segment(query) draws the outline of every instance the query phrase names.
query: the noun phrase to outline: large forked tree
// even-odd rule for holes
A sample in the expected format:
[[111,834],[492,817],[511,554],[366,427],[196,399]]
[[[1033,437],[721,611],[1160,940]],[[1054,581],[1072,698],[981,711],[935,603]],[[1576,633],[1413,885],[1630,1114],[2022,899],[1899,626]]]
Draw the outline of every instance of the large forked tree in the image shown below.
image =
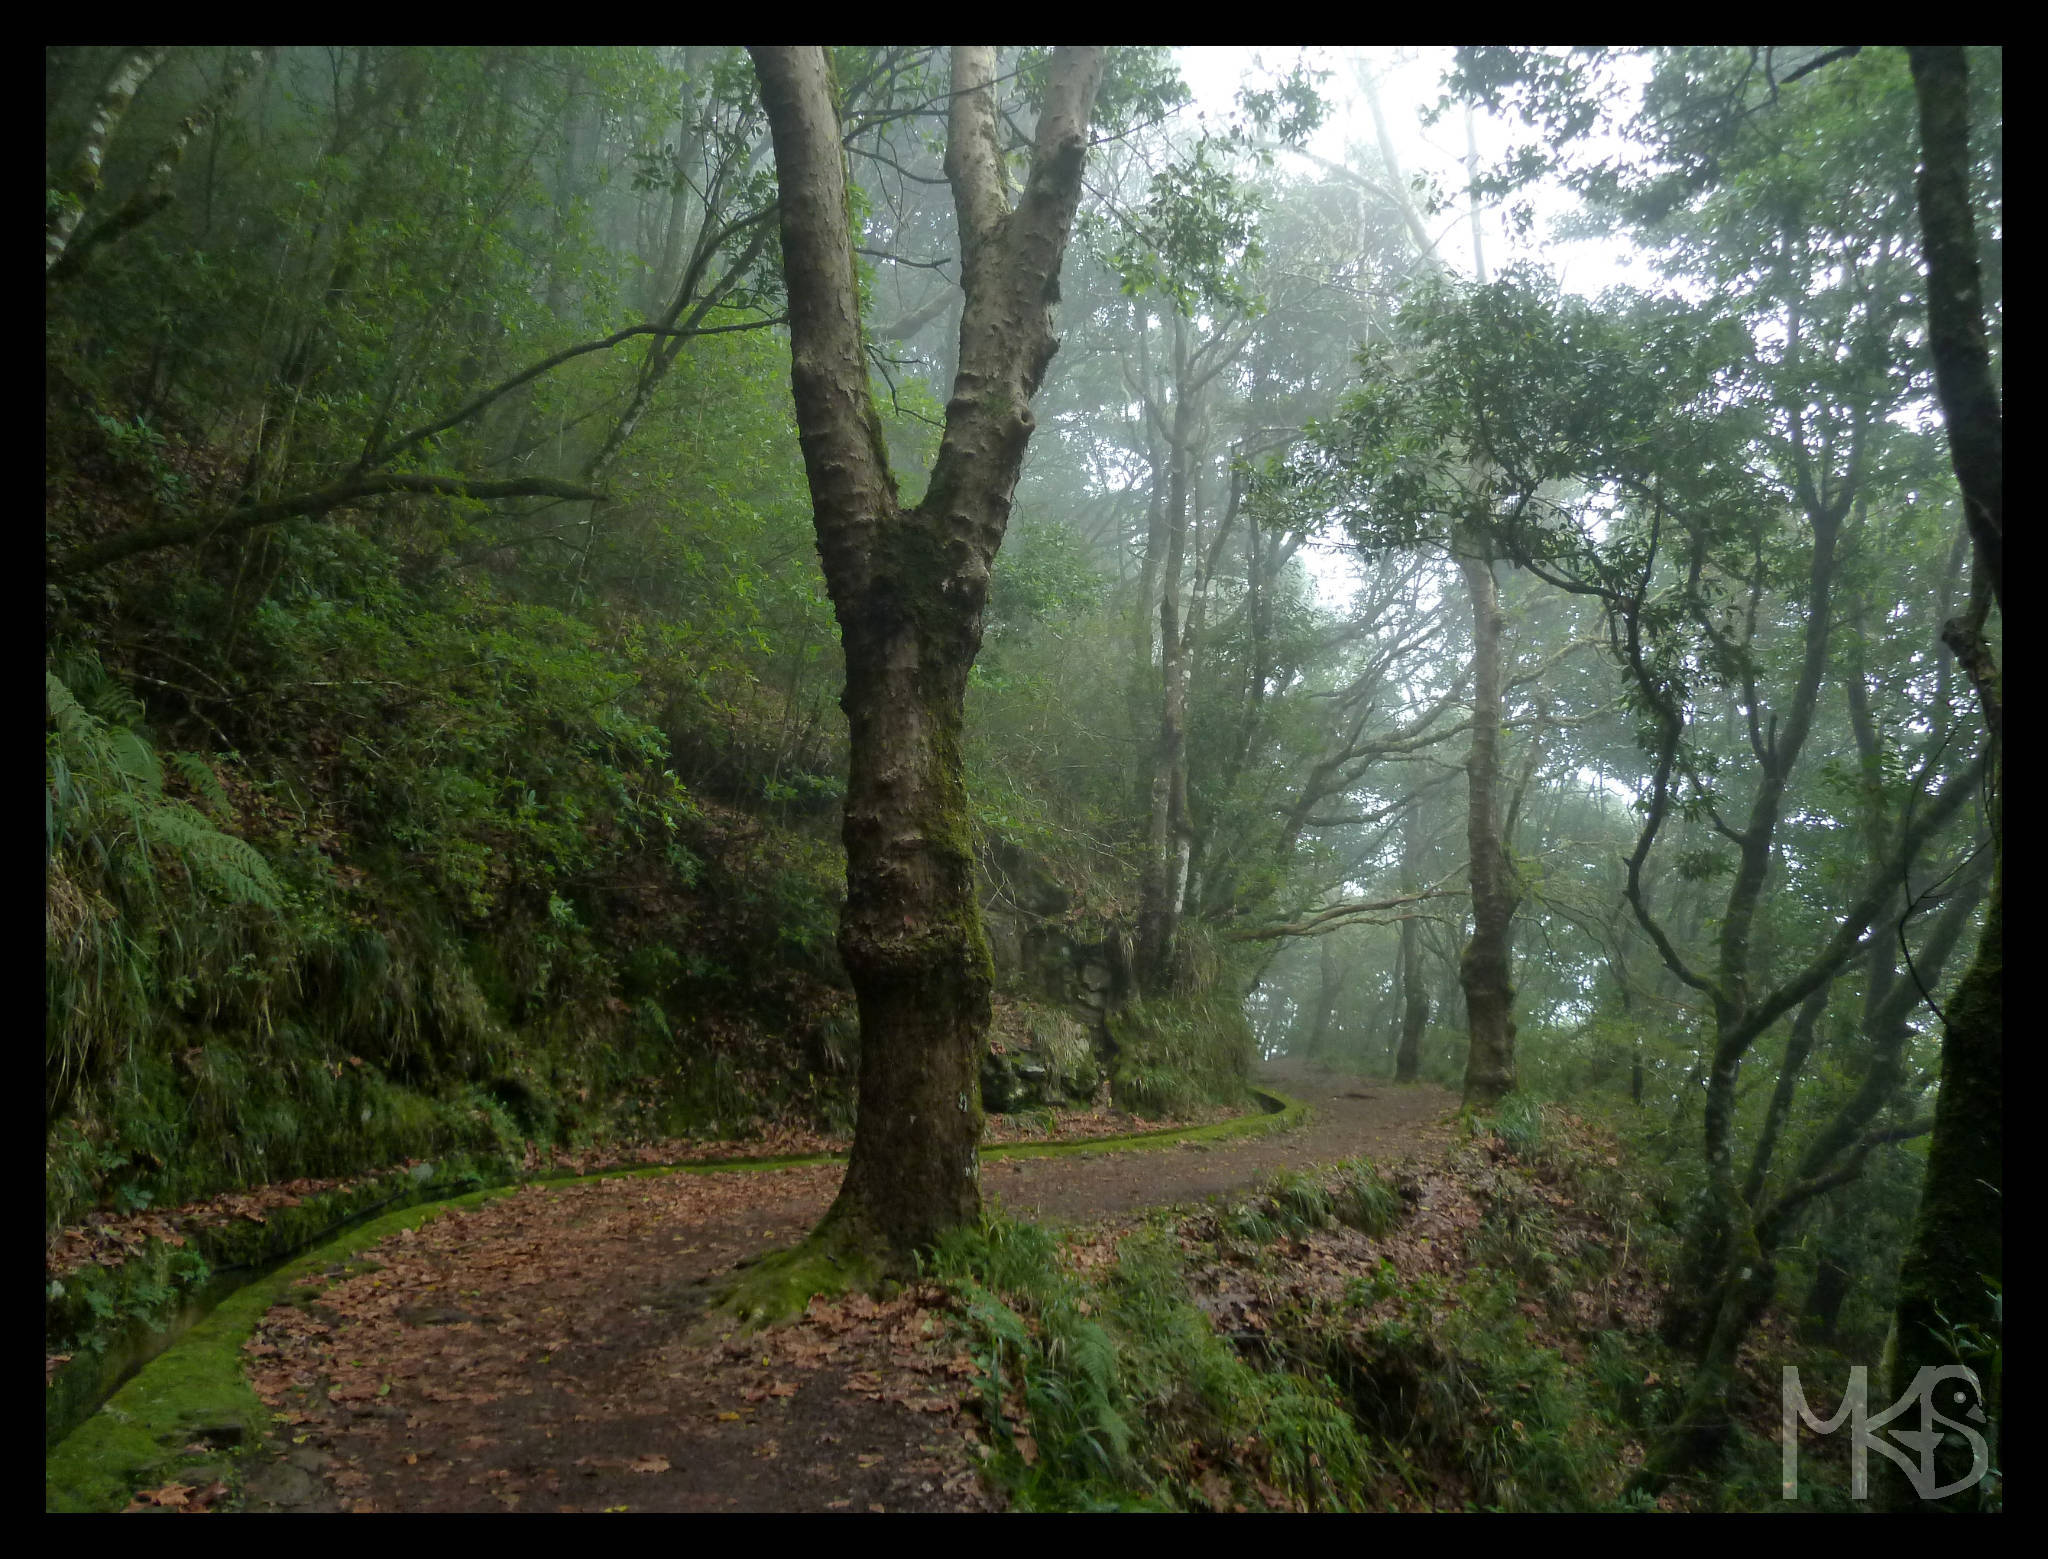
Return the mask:
[[991,48],[955,48],[945,169],[957,210],[964,303],[957,373],[925,499],[905,507],[891,473],[863,346],[841,126],[829,60],[817,47],[751,48],[776,154],[797,418],[823,568],[843,638],[851,754],[844,821],[848,890],[837,943],[858,1000],[861,1029],[858,1124],[846,1177],[818,1238],[899,1271],[944,1230],[978,1216],[979,1056],[991,1014],[992,971],[976,898],[962,758],[963,696],[982,635],[984,603],[1034,419],[1029,404],[1057,347],[1051,312],[1077,206],[1103,51],[1063,47],[1051,57],[1027,181],[1013,206],[1006,179]]

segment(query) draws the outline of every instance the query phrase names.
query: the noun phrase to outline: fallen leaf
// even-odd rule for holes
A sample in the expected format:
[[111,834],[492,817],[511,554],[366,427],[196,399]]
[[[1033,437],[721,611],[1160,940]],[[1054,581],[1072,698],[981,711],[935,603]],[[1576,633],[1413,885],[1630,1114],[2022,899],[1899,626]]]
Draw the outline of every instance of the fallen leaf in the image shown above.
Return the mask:
[[637,1473],[658,1473],[670,1470],[670,1463],[662,1456],[650,1454],[629,1460],[626,1464],[626,1470]]

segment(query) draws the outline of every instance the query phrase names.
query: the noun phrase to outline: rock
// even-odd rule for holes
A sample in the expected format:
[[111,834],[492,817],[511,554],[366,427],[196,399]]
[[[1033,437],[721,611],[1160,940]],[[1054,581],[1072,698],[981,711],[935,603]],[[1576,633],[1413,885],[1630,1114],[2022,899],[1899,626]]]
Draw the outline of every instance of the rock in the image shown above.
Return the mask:
[[1093,1099],[1103,1076],[1090,1028],[1064,1009],[1033,1003],[998,1000],[990,1047],[981,1069],[984,1108],[992,1113],[1009,1113]]
[[986,1112],[996,1114],[1008,1113],[1017,1106],[1018,1087],[1013,1068],[1007,1057],[990,1053],[983,1056],[980,1074],[983,1107]]
[[278,1462],[262,1469],[249,1479],[244,1489],[248,1509],[301,1509],[326,1503],[326,1493],[320,1482],[305,1470],[288,1462]]
[[1023,929],[1016,916],[990,909],[983,917],[984,931],[989,944],[992,961],[999,973],[1008,974],[1021,970],[1024,962],[1024,936]]

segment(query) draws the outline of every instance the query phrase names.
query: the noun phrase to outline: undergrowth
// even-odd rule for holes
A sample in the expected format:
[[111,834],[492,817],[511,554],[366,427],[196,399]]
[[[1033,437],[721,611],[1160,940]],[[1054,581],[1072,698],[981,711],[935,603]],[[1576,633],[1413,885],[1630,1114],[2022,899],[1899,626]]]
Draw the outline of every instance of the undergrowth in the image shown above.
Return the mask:
[[1110,1078],[1113,1097],[1118,1107],[1142,1116],[1162,1117],[1187,1112],[1206,1104],[1238,1105],[1246,1099],[1254,1040],[1241,1003],[1215,992],[1201,995],[1173,997],[1129,1003],[1108,1020],[1116,1055]]
[[[345,845],[341,803],[276,763],[269,781],[238,753],[179,751],[145,721],[141,703],[88,652],[58,653],[46,678],[46,1227],[54,1229],[98,1206],[126,1213],[265,1182],[344,1174],[450,1153],[517,1158],[527,1141],[576,1148],[601,1139],[744,1135],[757,1120],[792,1113],[845,1118],[850,1058],[822,1054],[807,1078],[802,1052],[774,1042],[841,999],[814,964],[828,954],[838,859],[828,850],[784,848],[745,822],[723,830],[656,789],[615,808],[614,823],[665,809],[670,825],[654,843],[668,883],[697,881],[729,906],[709,935],[683,936],[697,901],[673,885],[648,892],[652,909],[601,933],[578,903],[563,859],[556,890],[520,893],[499,879],[488,918],[402,850],[399,826]],[[777,967],[755,970],[742,994],[726,950],[753,941],[763,919],[791,939]],[[535,873],[548,884],[547,854],[570,848],[529,818]],[[470,806],[454,794],[406,808]],[[687,825],[700,855],[683,850],[673,830]]]
[[1352,1510],[1371,1467],[1371,1453],[1329,1381],[1257,1368],[1221,1339],[1185,1291],[1169,1227],[1155,1227],[1126,1238],[1100,1277],[1083,1278],[1063,1263],[1059,1240],[1041,1228],[993,1215],[945,1240],[933,1259],[932,1273],[959,1293],[983,1384],[985,1414],[996,1435],[992,1471],[1021,1509],[1061,1510],[1225,1508],[1246,1499],[1292,1508]]
[[1525,1102],[1478,1124],[1449,1171],[1473,1196],[1454,1251],[1409,1226],[1419,1205],[1451,1195],[1441,1169],[1432,1190],[1362,1159],[1272,1178],[1256,1191],[1155,1220],[1104,1249],[994,1214],[943,1242],[931,1270],[954,1290],[981,1378],[992,1476],[1020,1509],[1442,1509],[1575,1510],[1628,1507],[1620,1492],[1647,1433],[1673,1409],[1682,1368],[1662,1350],[1640,1309],[1626,1322],[1601,1303],[1626,1265],[1640,1290],[1641,1258],[1622,1229],[1635,1202],[1616,1157],[1545,1108]]

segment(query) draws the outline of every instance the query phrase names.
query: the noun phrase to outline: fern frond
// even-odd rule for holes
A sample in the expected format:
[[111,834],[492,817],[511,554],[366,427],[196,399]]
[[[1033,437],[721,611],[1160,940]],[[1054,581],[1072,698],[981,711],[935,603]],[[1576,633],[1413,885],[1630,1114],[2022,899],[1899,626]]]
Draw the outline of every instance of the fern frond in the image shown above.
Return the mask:
[[171,755],[171,761],[178,771],[199,794],[209,810],[219,819],[226,819],[232,815],[232,804],[212,765],[198,754],[187,752],[176,752]]
[[109,731],[108,746],[116,772],[146,794],[154,796],[162,792],[163,778],[161,762],[150,742],[127,728],[114,728]]
[[262,855],[246,841],[221,831],[194,809],[179,802],[152,807],[142,815],[143,827],[154,842],[169,850],[196,880],[217,890],[232,901],[276,911],[282,908],[283,889]]
[[46,701],[49,720],[56,726],[60,742],[79,748],[90,745],[99,728],[99,722],[82,707],[67,685],[53,673],[46,671]]

